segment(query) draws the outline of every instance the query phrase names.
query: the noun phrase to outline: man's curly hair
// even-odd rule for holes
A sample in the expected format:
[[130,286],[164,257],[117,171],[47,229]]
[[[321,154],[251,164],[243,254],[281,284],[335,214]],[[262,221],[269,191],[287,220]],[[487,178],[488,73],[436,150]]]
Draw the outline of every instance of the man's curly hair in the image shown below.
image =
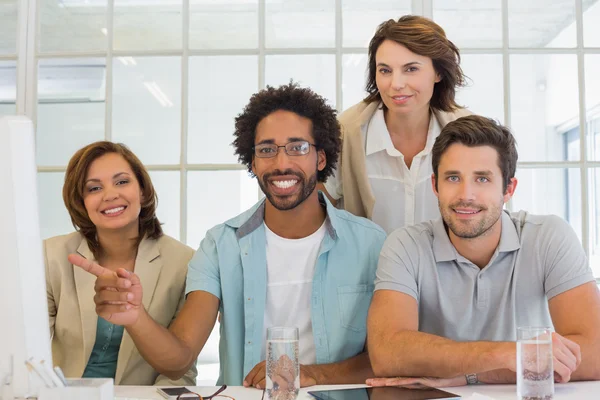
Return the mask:
[[301,88],[297,83],[291,82],[276,88],[269,86],[252,96],[242,112],[235,118],[235,139],[232,144],[239,161],[246,166],[251,176],[253,176],[252,165],[256,132],[256,128],[260,121],[275,111],[282,110],[293,112],[312,121],[312,134],[317,150],[323,150],[326,156],[326,165],[322,171],[318,171],[317,180],[322,183],[332,174],[337,162],[341,148],[340,127],[336,117],[336,110],[327,105],[325,99],[308,88]]

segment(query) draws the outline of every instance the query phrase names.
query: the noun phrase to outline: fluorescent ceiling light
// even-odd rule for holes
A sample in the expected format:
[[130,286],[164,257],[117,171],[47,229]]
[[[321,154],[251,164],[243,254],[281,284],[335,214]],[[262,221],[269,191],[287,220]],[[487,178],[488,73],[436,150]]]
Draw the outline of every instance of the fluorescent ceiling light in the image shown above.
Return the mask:
[[163,107],[169,108],[173,107],[173,104],[160,88],[154,81],[147,81],[143,83],[147,89],[153,96],[161,105]]
[[137,65],[137,63],[133,57],[118,57],[119,61],[124,65],[127,66],[131,65],[133,66]]

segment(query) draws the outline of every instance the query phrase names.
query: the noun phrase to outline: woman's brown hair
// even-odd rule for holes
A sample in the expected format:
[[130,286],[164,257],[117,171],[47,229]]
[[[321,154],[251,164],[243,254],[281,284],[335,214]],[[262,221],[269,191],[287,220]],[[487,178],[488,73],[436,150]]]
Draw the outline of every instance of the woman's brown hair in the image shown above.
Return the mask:
[[435,109],[445,111],[452,111],[460,107],[455,101],[456,88],[465,85],[465,77],[460,66],[460,54],[458,48],[447,38],[443,29],[434,22],[421,16],[405,15],[396,20],[391,19],[380,24],[369,45],[368,56],[368,74],[366,88],[368,95],[363,101],[369,103],[382,100],[376,84],[376,53],[380,45],[386,40],[391,40],[405,47],[413,53],[431,58],[435,71],[441,78],[440,82],[435,84],[430,106]]
[[142,200],[139,218],[139,234],[137,240],[137,245],[145,237],[152,239],[159,239],[164,234],[155,213],[158,201],[156,192],[153,186],[149,175],[143,164],[131,150],[123,144],[106,141],[100,141],[88,145],[77,151],[70,160],[67,167],[63,189],[63,199],[74,227],[84,236],[91,251],[97,259],[103,253],[98,240],[96,228],[89,216],[85,207],[83,195],[87,173],[92,162],[105,154],[114,153],[121,155],[129,164],[140,186],[142,193]]

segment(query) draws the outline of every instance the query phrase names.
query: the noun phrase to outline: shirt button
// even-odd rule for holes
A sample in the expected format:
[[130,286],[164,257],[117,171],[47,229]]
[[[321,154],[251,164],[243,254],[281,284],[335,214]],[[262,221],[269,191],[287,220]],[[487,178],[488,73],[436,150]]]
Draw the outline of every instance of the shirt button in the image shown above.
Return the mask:
[[246,300],[251,301],[251,298],[250,297]]
[[248,344],[251,344],[253,342],[249,341],[248,340]]

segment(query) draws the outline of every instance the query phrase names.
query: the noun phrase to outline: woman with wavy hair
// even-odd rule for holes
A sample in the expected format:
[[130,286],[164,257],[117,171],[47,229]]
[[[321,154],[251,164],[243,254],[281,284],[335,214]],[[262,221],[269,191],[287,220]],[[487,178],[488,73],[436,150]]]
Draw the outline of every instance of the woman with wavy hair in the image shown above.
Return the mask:
[[160,375],[144,360],[123,328],[96,316],[94,294],[95,277],[69,263],[67,256],[75,252],[88,259],[95,260],[113,271],[121,268],[137,273],[144,285],[143,305],[157,322],[167,327],[183,304],[188,262],[194,254],[191,248],[164,234],[156,216],[157,196],[148,173],[141,162],[125,145],[101,141],[86,146],[75,153],[68,164],[63,189],[63,199],[76,231],[66,235],[53,237],[44,242],[44,246],[51,339],[54,364],[60,366],[68,378],[93,377],[113,378],[117,385],[195,385],[195,367],[176,383]]
[[353,214],[369,218],[389,233],[395,229],[440,217],[437,201],[431,186],[431,149],[436,138],[447,123],[470,113],[455,102],[456,89],[464,84],[465,78],[459,64],[460,56],[458,48],[449,40],[440,26],[425,17],[407,15],[395,20],[391,19],[381,24],[369,44],[368,57],[367,97],[341,114],[339,120],[342,127],[343,147],[336,173],[324,185],[328,196]]

